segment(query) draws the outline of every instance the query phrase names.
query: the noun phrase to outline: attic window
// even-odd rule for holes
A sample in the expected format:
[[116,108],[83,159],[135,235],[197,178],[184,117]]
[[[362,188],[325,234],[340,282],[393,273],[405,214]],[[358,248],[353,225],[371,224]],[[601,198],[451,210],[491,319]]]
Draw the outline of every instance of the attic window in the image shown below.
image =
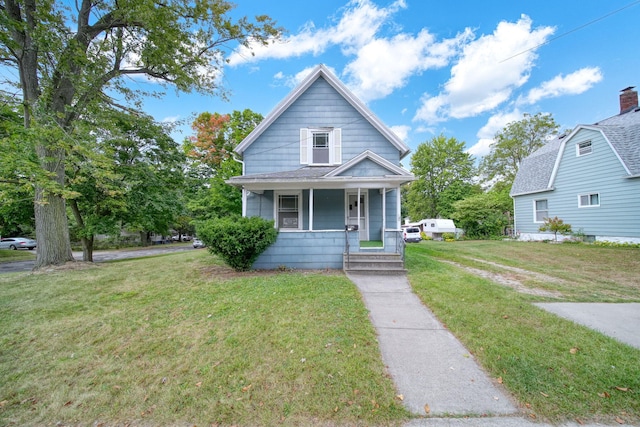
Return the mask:
[[311,165],[336,165],[342,163],[342,157],[341,128],[300,128],[300,163]]
[[592,152],[592,145],[591,141],[588,141],[576,144],[576,153],[578,157],[593,153]]

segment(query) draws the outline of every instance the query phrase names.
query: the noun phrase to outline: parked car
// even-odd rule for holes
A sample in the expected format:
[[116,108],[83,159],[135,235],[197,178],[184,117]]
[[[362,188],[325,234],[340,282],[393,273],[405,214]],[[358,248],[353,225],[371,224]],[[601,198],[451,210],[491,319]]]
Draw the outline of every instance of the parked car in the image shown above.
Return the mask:
[[416,227],[408,227],[406,228],[405,228],[403,233],[404,241],[407,242],[419,242],[422,240],[420,228]]
[[21,237],[15,237],[11,238],[4,238],[0,239],[0,249],[12,249],[10,250],[25,249],[32,250],[36,248],[36,241],[32,239]]
[[206,245],[199,239],[193,239],[193,248],[204,248]]

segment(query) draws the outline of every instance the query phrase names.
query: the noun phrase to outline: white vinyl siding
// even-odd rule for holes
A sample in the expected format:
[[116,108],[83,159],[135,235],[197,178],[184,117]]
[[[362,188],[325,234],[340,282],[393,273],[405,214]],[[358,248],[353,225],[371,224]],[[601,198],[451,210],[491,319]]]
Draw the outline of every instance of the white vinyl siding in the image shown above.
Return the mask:
[[300,163],[311,165],[337,165],[342,163],[342,154],[341,129],[331,128],[302,128],[300,131]]

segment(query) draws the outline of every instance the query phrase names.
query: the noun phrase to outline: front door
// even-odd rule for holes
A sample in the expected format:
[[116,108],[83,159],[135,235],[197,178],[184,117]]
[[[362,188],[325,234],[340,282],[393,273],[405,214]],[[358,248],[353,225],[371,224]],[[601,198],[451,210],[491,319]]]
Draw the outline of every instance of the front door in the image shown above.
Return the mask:
[[[366,192],[362,192],[360,195],[360,200],[358,201],[358,193],[347,193],[347,225],[358,225],[359,233],[359,239],[362,241],[368,241],[369,239],[367,227],[367,215],[368,213]],[[359,221],[357,220],[359,215]]]

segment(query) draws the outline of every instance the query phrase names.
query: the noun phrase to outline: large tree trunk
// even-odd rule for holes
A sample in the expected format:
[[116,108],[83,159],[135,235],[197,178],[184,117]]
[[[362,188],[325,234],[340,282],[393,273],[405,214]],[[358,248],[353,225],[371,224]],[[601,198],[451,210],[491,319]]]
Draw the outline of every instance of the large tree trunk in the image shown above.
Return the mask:
[[[59,265],[74,260],[70,243],[65,200],[59,192],[43,188],[42,184],[37,184],[35,191],[35,214],[37,249],[35,269],[51,265]],[[50,150],[39,144],[36,150],[43,168],[52,174],[54,180],[61,190],[64,186],[65,176],[64,168],[65,154],[63,149]]]

